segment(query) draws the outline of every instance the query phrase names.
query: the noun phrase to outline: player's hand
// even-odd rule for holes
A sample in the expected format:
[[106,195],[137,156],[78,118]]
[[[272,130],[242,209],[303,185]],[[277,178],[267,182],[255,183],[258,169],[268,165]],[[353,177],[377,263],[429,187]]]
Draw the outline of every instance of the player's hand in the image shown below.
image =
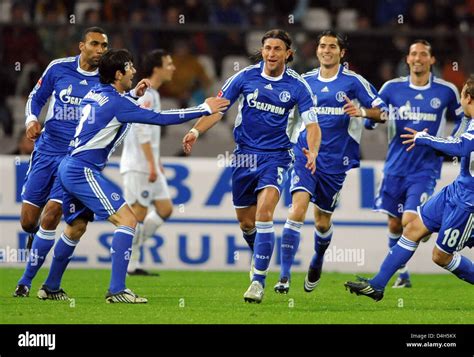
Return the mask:
[[210,97],[205,100],[205,103],[210,107],[212,114],[219,112],[221,112],[226,110],[230,103],[231,102],[227,99],[218,97]]
[[[408,140],[403,141],[402,144],[409,145],[411,145],[405,150],[408,151],[412,150],[415,146],[415,137],[418,132],[418,131],[408,127],[404,127],[405,130],[411,133],[409,134],[401,134],[400,137]],[[426,128],[422,131],[424,132],[428,132],[428,129]]]
[[350,116],[351,117],[358,117],[362,116],[362,111],[357,107],[355,105],[347,96],[344,96],[345,101],[346,99],[346,103],[343,107],[344,112]]
[[188,132],[183,138],[182,142],[183,148],[183,152],[184,150],[185,154],[190,154],[192,150],[192,146],[196,143],[197,139],[196,135],[194,133],[190,132]]
[[307,159],[307,163],[306,163],[305,167],[310,170],[312,174],[314,174],[316,170],[316,163],[317,153],[312,152],[305,148],[302,149],[302,150]]
[[41,124],[37,121],[31,121],[28,125],[26,129],[26,134],[28,139],[32,141],[35,141],[40,135],[42,128],[41,129]]
[[150,172],[148,180],[151,183],[155,182],[157,180],[158,176],[158,174],[156,168],[154,164],[153,164],[151,165],[150,166]]
[[145,78],[140,81],[137,84],[135,88],[135,94],[139,97],[143,96],[147,88],[151,87],[151,82],[149,79]]

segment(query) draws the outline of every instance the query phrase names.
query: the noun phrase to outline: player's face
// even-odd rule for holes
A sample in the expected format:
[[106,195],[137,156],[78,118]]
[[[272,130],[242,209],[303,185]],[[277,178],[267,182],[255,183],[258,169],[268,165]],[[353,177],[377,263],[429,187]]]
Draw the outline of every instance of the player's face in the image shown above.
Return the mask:
[[461,95],[461,105],[465,114],[470,117],[472,117],[474,114],[469,112],[469,107],[472,102],[473,104],[473,101],[474,99],[470,96],[466,94],[467,90],[467,85],[465,85],[462,90]]
[[435,60],[430,51],[430,47],[425,45],[421,43],[416,43],[411,46],[406,61],[409,66],[411,74],[423,75],[430,71],[430,66],[434,64]]
[[81,55],[90,66],[94,67],[98,67],[99,61],[101,57],[108,47],[108,42],[107,35],[95,32],[91,32],[87,34],[84,42],[80,42],[79,46],[81,51]]
[[340,63],[341,59],[344,55],[344,50],[341,51],[340,47],[338,43],[337,38],[330,36],[323,36],[320,40],[316,52],[316,54],[321,66],[328,67],[332,67]]
[[291,54],[291,50],[287,49],[285,44],[281,39],[270,38],[266,39],[261,50],[262,56],[265,63],[265,67],[269,72],[271,74],[276,73],[274,74],[279,75],[283,70],[286,61]]
[[172,58],[169,54],[168,56],[163,56],[162,59],[162,66],[160,69],[160,76],[162,80],[163,83],[171,81],[173,77],[174,71],[175,73],[176,68],[174,65]]
[[132,62],[126,62],[125,67],[125,74],[122,74],[119,70],[118,73],[120,73],[118,80],[119,78],[121,88],[125,91],[129,91],[132,87],[132,80],[136,71]]

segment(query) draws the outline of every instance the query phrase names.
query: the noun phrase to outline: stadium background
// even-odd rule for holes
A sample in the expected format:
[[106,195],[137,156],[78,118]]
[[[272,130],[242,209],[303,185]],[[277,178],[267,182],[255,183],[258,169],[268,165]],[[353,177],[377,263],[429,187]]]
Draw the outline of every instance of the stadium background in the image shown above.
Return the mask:
[[[437,61],[433,69],[436,74],[460,87],[468,74],[474,71],[472,56],[474,45],[473,23],[474,0],[396,1],[383,0],[357,1],[316,1],[306,0],[281,2],[240,0],[201,1],[193,0],[170,1],[154,0],[129,2],[109,0],[18,1],[0,0],[0,124],[0,166],[1,170],[0,201],[0,248],[23,248],[24,238],[19,223],[20,202],[18,197],[31,148],[24,138],[24,105],[28,94],[51,59],[77,54],[81,30],[89,26],[99,25],[108,31],[110,47],[131,49],[139,70],[141,54],[159,46],[172,52],[177,69],[173,81],[161,89],[163,108],[183,107],[201,102],[206,96],[215,95],[224,80],[249,63],[249,56],[259,48],[262,34],[270,28],[281,27],[292,34],[296,55],[292,67],[301,73],[317,66],[315,54],[315,38],[318,32],[331,27],[348,35],[349,51],[344,61],[378,88],[387,80],[408,73],[404,59],[410,39],[424,38],[432,42]],[[232,128],[236,110],[235,106],[219,124],[200,139],[191,158],[181,158],[181,138],[192,124],[164,128],[161,149],[175,205],[173,218],[160,229],[154,241],[149,242],[145,254],[145,267],[161,269],[246,270],[251,256],[244,248],[230,199],[228,170],[221,159],[233,150]],[[370,210],[388,144],[384,126],[372,132],[364,131],[361,148],[363,161],[361,170],[352,170],[342,195],[341,205],[334,215],[336,227],[328,270],[345,272],[376,271],[386,252],[386,218]],[[92,223],[77,251],[74,267],[109,267],[108,247],[113,229],[109,223]],[[308,214],[295,270],[304,271],[312,251],[312,213]],[[416,272],[444,272],[430,261],[433,238],[417,254],[409,267]],[[460,167],[447,161],[438,189],[454,179]],[[279,206],[275,219],[277,232],[281,232],[286,215],[285,199]],[[116,156],[107,170],[107,175],[120,183]],[[12,259],[4,250],[4,263],[9,266],[23,266]],[[273,269],[278,268],[275,255]]]

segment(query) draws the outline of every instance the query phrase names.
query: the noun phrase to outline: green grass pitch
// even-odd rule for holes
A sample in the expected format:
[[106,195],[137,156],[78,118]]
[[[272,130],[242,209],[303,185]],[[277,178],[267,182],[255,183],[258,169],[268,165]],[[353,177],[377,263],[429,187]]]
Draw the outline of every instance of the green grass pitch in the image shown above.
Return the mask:
[[412,276],[413,289],[397,289],[387,288],[383,300],[377,303],[366,297],[357,297],[346,292],[342,283],[355,277],[351,274],[323,273],[320,285],[311,293],[304,293],[303,288],[304,273],[294,273],[289,295],[280,295],[273,292],[273,286],[279,276],[275,273],[269,273],[263,302],[259,304],[248,304],[243,302],[243,295],[249,284],[247,272],[160,271],[160,277],[127,277],[128,288],[149,299],[149,303],[144,305],[106,304],[104,297],[109,282],[110,270],[72,269],[67,271],[63,280],[63,288],[70,295],[71,301],[40,301],[35,294],[46,276],[47,270],[42,269],[34,281],[29,298],[13,298],[12,293],[23,270],[15,268],[1,268],[0,273],[0,324],[203,324],[385,324],[461,324],[474,322],[474,289],[468,284],[448,275],[426,275],[416,274]]

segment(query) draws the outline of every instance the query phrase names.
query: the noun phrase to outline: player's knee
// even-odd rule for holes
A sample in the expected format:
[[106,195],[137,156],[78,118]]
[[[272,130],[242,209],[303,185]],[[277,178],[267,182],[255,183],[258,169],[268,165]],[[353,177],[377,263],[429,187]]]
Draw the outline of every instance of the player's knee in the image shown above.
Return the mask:
[[24,231],[28,233],[35,233],[38,225],[38,222],[30,217],[27,216],[25,217],[22,216],[20,219],[20,223],[23,230]]
[[433,250],[432,254],[432,258],[433,262],[437,264],[439,266],[444,267],[448,265],[451,261],[452,259],[452,255],[444,252],[440,250],[435,247]]
[[289,218],[295,221],[301,222],[304,221],[306,213],[306,211],[304,208],[297,205],[294,205],[290,208],[289,213]]
[[170,216],[171,217],[173,210],[172,206],[170,205],[171,206],[167,206],[164,208],[159,210],[158,214],[163,220],[167,220]]
[[256,217],[256,221],[260,221],[265,222],[274,220],[273,219],[273,212],[270,210],[260,210],[260,212],[257,212]]
[[58,225],[60,221],[62,214],[62,206],[60,205],[54,205],[45,210],[41,219],[41,225],[44,229],[49,230],[55,230]]
[[391,234],[401,234],[403,231],[403,227],[401,221],[401,220],[393,218],[389,218],[388,223],[388,228]]
[[248,232],[254,229],[255,227],[255,222],[251,221],[253,220],[247,219],[249,220],[244,220],[239,222],[240,225],[240,229],[244,232]]
[[325,221],[320,221],[315,223],[315,226],[318,231],[322,233],[323,233],[327,232],[330,228],[331,224],[331,221],[327,220],[328,221],[324,220]]

